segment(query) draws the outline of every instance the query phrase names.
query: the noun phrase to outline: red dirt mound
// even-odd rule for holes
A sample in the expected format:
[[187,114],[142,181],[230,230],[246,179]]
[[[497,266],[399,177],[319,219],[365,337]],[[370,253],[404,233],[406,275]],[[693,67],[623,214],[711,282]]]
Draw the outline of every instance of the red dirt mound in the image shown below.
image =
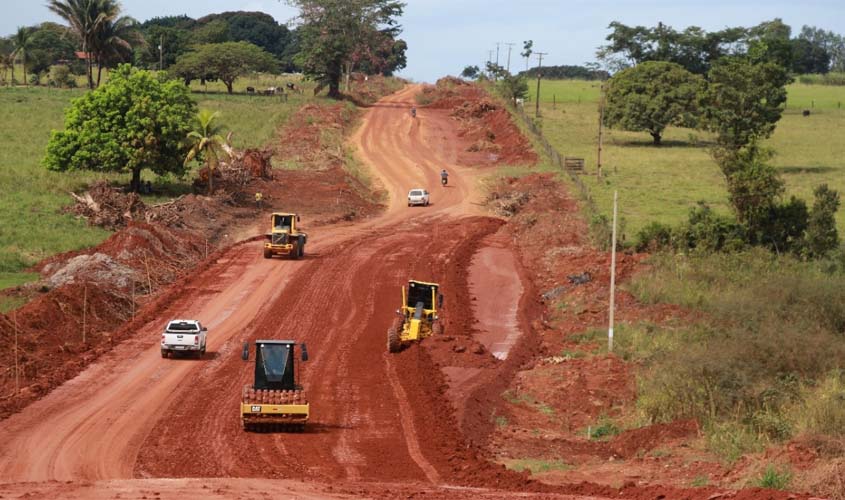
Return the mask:
[[[13,396],[16,383],[13,367],[0,381],[0,391],[7,396],[0,400],[0,418],[7,416],[78,373],[88,364],[113,346],[117,339],[113,333],[162,285],[172,283],[205,256],[205,242],[190,232],[142,223],[130,222],[127,227],[92,249],[52,257],[35,268],[42,274],[42,281],[35,285],[39,291],[33,300],[9,315],[0,315],[0,334],[6,345],[13,345],[17,325],[19,395]],[[0,355],[0,365],[10,367],[15,366],[14,349],[4,349]]]
[[481,153],[473,159],[472,164],[535,164],[538,158],[531,145],[512,121],[510,113],[497,101],[489,95],[483,87],[450,77],[439,79],[435,86],[425,86],[418,97],[419,101],[432,108],[451,110],[451,115],[459,124],[459,135],[470,142],[469,152]]

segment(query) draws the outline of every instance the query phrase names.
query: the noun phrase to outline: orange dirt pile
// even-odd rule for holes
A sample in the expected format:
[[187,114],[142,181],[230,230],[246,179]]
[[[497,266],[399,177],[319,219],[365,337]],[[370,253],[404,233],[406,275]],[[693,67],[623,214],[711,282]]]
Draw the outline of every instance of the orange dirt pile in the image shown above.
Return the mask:
[[536,163],[538,158],[530,143],[513,122],[510,114],[500,101],[493,98],[478,84],[472,84],[456,78],[449,77],[438,80],[437,85],[424,87],[418,99],[430,108],[450,110],[450,114],[458,123],[459,136],[470,143],[467,151],[477,153],[469,164],[511,164],[532,165]]

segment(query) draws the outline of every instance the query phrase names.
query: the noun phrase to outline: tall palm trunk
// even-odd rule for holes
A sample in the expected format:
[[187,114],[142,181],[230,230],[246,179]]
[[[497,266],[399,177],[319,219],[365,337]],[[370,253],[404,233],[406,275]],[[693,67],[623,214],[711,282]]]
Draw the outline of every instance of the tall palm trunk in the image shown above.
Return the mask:
[[21,52],[22,65],[23,73],[24,85],[28,87],[28,83],[26,69],[26,61],[25,52]]
[[88,44],[87,40],[83,39],[83,54],[85,58],[86,62],[87,73],[87,77],[89,89],[94,89],[93,74],[93,70],[90,55],[88,51]]
[[12,59],[11,66],[11,79],[9,82],[10,87],[14,85],[15,83],[15,66],[14,59]]
[[98,88],[100,85],[101,80],[102,68],[103,66],[101,61],[98,58],[97,68],[98,66],[96,85]]

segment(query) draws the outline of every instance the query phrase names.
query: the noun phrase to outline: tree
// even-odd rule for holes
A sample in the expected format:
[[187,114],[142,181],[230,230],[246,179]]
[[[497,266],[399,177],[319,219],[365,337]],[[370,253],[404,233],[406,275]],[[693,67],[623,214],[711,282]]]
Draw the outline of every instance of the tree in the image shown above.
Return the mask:
[[714,64],[708,75],[709,82],[706,90],[701,95],[702,118],[705,128],[717,134],[720,145],[729,149],[737,150],[757,140],[769,137],[773,132],[782,114],[787,95],[785,86],[791,81],[786,69],[779,65],[771,62],[753,64],[745,57],[726,57]]
[[100,85],[103,66],[112,67],[120,63],[132,61],[133,47],[142,46],[145,42],[136,20],[127,16],[123,16],[110,19],[106,19],[93,36],[93,46],[98,68],[97,74],[96,85]]
[[679,65],[667,62],[651,61],[619,72],[611,79],[607,93],[607,102],[604,118],[606,125],[632,131],[646,131],[652,136],[654,145],[660,145],[664,129],[669,125],[688,126],[694,124],[697,113],[697,97],[703,86],[702,78],[689,72]]
[[22,62],[24,84],[29,85],[26,76],[26,56],[32,33],[32,29],[27,27],[19,27],[14,35],[13,34],[12,41],[15,48],[13,53],[12,62],[13,66],[16,59],[20,58]]
[[223,127],[215,123],[220,113],[207,110],[200,110],[194,120],[193,129],[187,135],[190,147],[184,161],[184,166],[187,167],[193,159],[203,160],[206,166],[208,177],[208,194],[213,194],[213,176],[219,162],[219,156],[225,142],[222,136]]
[[[395,37],[402,31],[395,18],[401,16],[405,4],[397,0],[288,0],[288,3],[300,9],[298,30],[301,44],[301,51],[298,58],[305,74],[319,83],[318,90],[326,85],[329,89],[329,97],[340,98],[340,82],[345,69],[350,72],[355,62],[354,57],[373,48],[383,41],[383,36]],[[375,36],[378,32],[382,37]]]
[[28,44],[27,57],[29,70],[35,73],[41,73],[48,70],[53,65],[60,63],[64,64],[75,61],[75,50],[78,45],[78,41],[67,27],[54,23],[46,22],[34,28]]
[[803,38],[798,38],[791,41],[792,45],[793,59],[791,68],[792,72],[799,74],[824,74],[829,72],[831,61],[831,56],[823,47]]
[[0,68],[2,68],[3,74],[1,82],[5,83],[7,80],[7,72],[10,68],[12,71],[12,79],[14,79],[14,65],[12,59],[13,59],[14,45],[10,39],[2,37],[0,37]]
[[130,65],[122,65],[111,73],[107,83],[73,101],[65,116],[65,130],[53,132],[48,144],[44,164],[48,169],[57,171],[80,170],[131,173],[131,186],[136,192],[139,188],[141,171],[146,167],[158,174],[171,173],[182,174],[186,149],[185,142],[196,107],[186,87],[177,81],[163,81],[150,71],[133,69]]
[[226,85],[228,93],[233,93],[233,83],[238,77],[251,72],[273,72],[277,70],[278,64],[271,54],[254,45],[247,42],[226,42],[217,44],[205,44],[196,47],[194,51],[187,53],[180,57],[170,71],[179,76],[187,83],[195,79],[219,79]]
[[[189,51],[191,43],[193,43],[191,29],[195,27],[196,21],[184,15],[178,16],[157,17],[146,21],[139,27],[147,43],[140,47],[136,47],[135,56],[135,64],[148,68],[158,68],[161,62],[164,69],[174,64],[179,56]],[[159,53],[159,44],[164,49]]]
[[520,75],[514,75],[506,73],[498,83],[499,90],[502,96],[511,101],[513,105],[516,105],[518,99],[524,99],[528,94],[528,84],[525,78]]
[[48,8],[66,21],[80,39],[82,51],[86,58],[87,76],[89,88],[93,89],[95,85],[93,77],[93,61],[97,59],[94,44],[94,40],[103,24],[118,17],[120,9],[116,1],[112,0],[48,0]]
[[523,50],[520,54],[526,61],[526,72],[529,68],[530,58],[533,52],[533,40],[528,40],[523,42]]
[[468,65],[462,70],[461,77],[465,79],[476,79],[480,72],[480,68],[476,65]]
[[803,26],[801,32],[798,37],[798,40],[805,40],[811,43],[815,47],[819,47],[825,51],[830,57],[830,62],[829,71],[845,72],[845,37],[844,37],[833,32],[810,26]]

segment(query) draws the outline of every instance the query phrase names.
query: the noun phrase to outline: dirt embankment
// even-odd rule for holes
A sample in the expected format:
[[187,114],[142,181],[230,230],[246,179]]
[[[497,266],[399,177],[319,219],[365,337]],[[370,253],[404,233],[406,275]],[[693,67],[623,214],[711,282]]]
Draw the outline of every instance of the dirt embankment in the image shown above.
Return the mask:
[[448,77],[437,81],[436,85],[424,87],[417,101],[429,108],[449,110],[451,117],[458,122],[459,136],[470,144],[464,148],[469,155],[462,155],[459,159],[464,165],[502,165],[534,165],[538,158],[530,143],[514,123],[509,113],[498,100],[493,98],[477,84],[469,83],[459,79]]
[[[575,341],[573,335],[597,329],[606,329],[609,297],[610,253],[596,249],[588,239],[589,231],[577,204],[567,187],[550,176],[537,174],[503,180],[488,196],[490,209],[508,218],[508,231],[541,301],[545,303],[545,313],[534,321],[542,354],[526,364],[500,395],[502,420],[487,442],[487,451],[500,463],[553,464],[539,476],[543,481],[562,486],[568,493],[637,498],[800,498],[786,493],[755,489],[728,491],[721,488],[737,484],[727,479],[728,471],[713,457],[692,447],[700,429],[694,420],[652,425],[620,432],[615,426],[619,417],[629,416],[636,399],[636,365],[611,354],[593,354],[598,346]],[[694,313],[669,305],[643,305],[627,292],[617,288],[616,317],[618,322],[662,322],[672,318],[693,318]],[[617,283],[623,287],[626,280],[644,267],[644,255],[621,253],[617,255]],[[716,486],[688,489],[696,481]],[[587,437],[588,432],[605,434],[603,438]]]
[[[39,282],[5,292],[30,299],[21,309],[0,316],[0,340],[13,348],[0,351],[0,419],[14,413],[75,375],[133,332],[123,327],[144,306],[174,292],[179,280],[188,276],[206,257],[245,238],[261,234],[267,213],[275,209],[301,213],[305,227],[358,219],[378,212],[381,207],[368,200],[366,189],[343,169],[345,156],[339,147],[358,111],[346,104],[326,106],[307,106],[299,110],[288,125],[280,130],[278,150],[232,151],[229,159],[215,171],[215,195],[189,194],[159,205],[147,205],[137,196],[99,181],[78,196],[66,210],[96,225],[118,231],[98,247],[50,257],[33,268],[42,275]],[[306,167],[299,170],[272,169],[271,152],[277,162],[302,161]],[[199,194],[205,192],[208,173],[196,183]],[[263,193],[263,205],[259,211],[253,199],[256,192]],[[336,132],[335,143],[324,141],[327,129]]]

